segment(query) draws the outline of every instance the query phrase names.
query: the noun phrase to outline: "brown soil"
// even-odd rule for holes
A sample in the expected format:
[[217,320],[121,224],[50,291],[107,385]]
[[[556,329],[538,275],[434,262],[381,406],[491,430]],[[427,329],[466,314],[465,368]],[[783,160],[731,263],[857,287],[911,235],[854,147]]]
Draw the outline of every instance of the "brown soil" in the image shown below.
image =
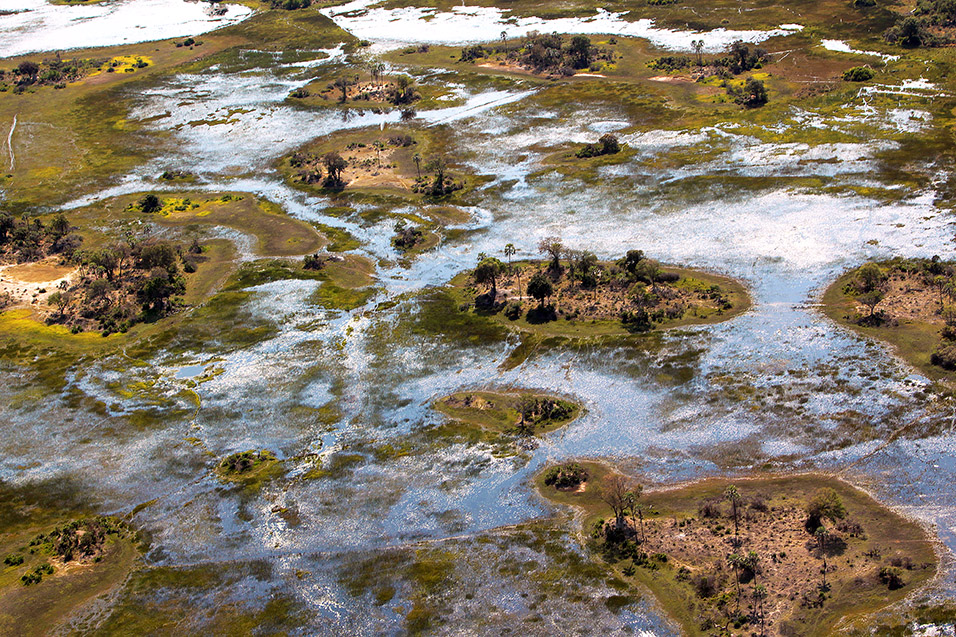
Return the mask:
[[364,147],[357,147],[342,154],[348,163],[348,167],[343,172],[343,177],[348,187],[385,187],[411,190],[414,180],[399,174],[397,164],[391,160],[397,148],[387,144],[384,150],[377,151],[373,146],[369,145]]
[[[583,289],[577,280],[571,280],[566,271],[560,278],[551,277],[554,288],[552,300],[566,314],[577,315],[578,319],[618,320],[623,310],[634,310],[637,306],[631,296],[632,290],[645,284],[613,280],[599,284],[592,289]],[[645,308],[650,313],[658,311],[677,312],[682,308],[695,308],[714,313],[719,307],[719,302],[705,292],[706,286],[700,288],[682,287],[678,283],[659,283],[654,286],[644,286],[654,297]],[[537,303],[526,294],[528,283],[532,275],[540,269],[539,264],[520,265],[515,264],[519,275],[505,277],[498,285],[497,302],[518,299],[524,299]],[[604,269],[609,265],[601,263],[597,268]],[[518,293],[519,281],[523,295]]]
[[[889,319],[901,322],[920,322],[942,327],[945,322],[940,313],[940,301],[939,292],[933,287],[927,284],[921,275],[896,271],[887,282],[885,290],[886,296],[876,307],[877,311],[882,311]],[[869,315],[869,308],[856,302],[856,310],[863,316]]]
[[24,264],[0,266],[0,297],[8,294],[12,302],[5,309],[29,307],[47,314],[50,310],[47,301],[48,297],[57,290],[64,281],[69,288],[78,272],[78,268],[59,265],[59,257],[51,257],[40,261]]

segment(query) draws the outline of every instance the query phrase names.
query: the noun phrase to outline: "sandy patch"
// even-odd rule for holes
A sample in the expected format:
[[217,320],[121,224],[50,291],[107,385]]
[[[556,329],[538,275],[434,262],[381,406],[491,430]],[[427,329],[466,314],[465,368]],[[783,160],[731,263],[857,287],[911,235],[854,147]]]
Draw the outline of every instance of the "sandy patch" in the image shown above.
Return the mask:
[[675,76],[655,76],[649,78],[649,81],[668,83],[690,83],[693,81],[685,77]]
[[12,299],[10,308],[46,306],[48,297],[57,290],[70,286],[79,269],[75,267],[58,265],[58,257],[52,257],[34,263],[0,266],[0,295],[9,294]]

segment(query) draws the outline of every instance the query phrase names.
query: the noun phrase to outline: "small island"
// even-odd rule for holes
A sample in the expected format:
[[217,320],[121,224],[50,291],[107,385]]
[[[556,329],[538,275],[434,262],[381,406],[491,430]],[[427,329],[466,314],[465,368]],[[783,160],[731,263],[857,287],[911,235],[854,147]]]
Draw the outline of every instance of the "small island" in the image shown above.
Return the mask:
[[436,410],[458,421],[477,427],[522,437],[543,435],[568,424],[580,415],[582,409],[577,404],[554,396],[527,391],[461,391],[436,400],[434,406]]
[[828,635],[840,620],[851,622],[900,600],[934,577],[939,563],[930,540],[920,526],[904,518],[843,481],[825,475],[772,476],[738,480],[712,479],[653,491],[599,463],[581,461],[549,466],[536,477],[537,490],[550,501],[583,509],[587,548],[627,582],[650,589],[664,610],[678,622],[687,635]]
[[267,482],[283,474],[282,462],[270,450],[248,450],[231,454],[225,457],[216,465],[215,473],[221,482],[239,484],[250,489],[257,489]]
[[550,237],[541,241],[538,249],[549,257],[547,261],[509,261],[516,249],[510,244],[504,248],[507,262],[482,254],[476,267],[455,277],[451,282],[452,293],[462,310],[488,317],[512,328],[544,335],[576,337],[644,333],[658,328],[721,322],[743,313],[750,307],[750,298],[742,284],[728,277],[680,267],[663,266],[639,250],[631,250],[622,258],[612,262],[599,261],[592,252],[567,249],[558,237]]
[[[105,516],[83,516],[72,519],[56,517],[61,521],[57,525],[47,522],[36,525],[20,515],[23,511],[11,514],[11,520],[2,524],[4,533],[0,535],[0,634],[39,635],[49,634],[51,628],[57,626],[79,608],[122,585],[133,568],[140,553],[138,536],[123,520]],[[47,511],[40,505],[37,520],[46,520]],[[24,527],[16,524],[13,520],[24,522]]]
[[956,368],[956,264],[935,256],[931,258],[895,259],[866,263],[845,273],[829,286],[823,296],[823,310],[829,318],[862,334],[887,341],[901,357],[932,379],[948,379]]

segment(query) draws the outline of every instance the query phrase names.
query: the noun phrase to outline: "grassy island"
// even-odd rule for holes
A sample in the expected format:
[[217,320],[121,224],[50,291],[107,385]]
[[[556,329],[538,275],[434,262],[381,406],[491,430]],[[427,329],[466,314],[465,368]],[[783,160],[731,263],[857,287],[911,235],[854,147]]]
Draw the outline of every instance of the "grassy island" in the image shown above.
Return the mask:
[[823,310],[829,318],[861,334],[887,341],[902,358],[932,379],[950,379],[956,367],[956,264],[934,257],[930,259],[895,259],[867,263],[846,273],[831,284],[823,294]]
[[931,542],[921,527],[903,518],[841,480],[821,475],[776,476],[737,480],[711,479],[667,489],[645,491],[640,484],[599,463],[573,462],[547,468],[535,478],[539,492],[550,501],[583,509],[586,540],[589,549],[625,580],[651,590],[665,610],[691,635],[829,635],[837,625],[850,626],[865,616],[904,598],[934,576],[938,561]]
[[215,471],[218,478],[223,482],[239,484],[247,488],[255,489],[283,474],[282,463],[270,450],[248,450],[241,452],[237,452],[223,458],[217,465]]
[[553,396],[525,391],[498,392],[494,391],[461,391],[439,399],[434,403],[435,409],[456,420],[466,424],[490,430],[522,436],[541,435],[558,429],[580,416],[581,408],[575,403]]
[[590,252],[566,250],[558,239],[550,238],[541,242],[541,251],[549,254],[550,260],[504,263],[493,257],[484,257],[473,270],[459,274],[451,282],[454,297],[462,310],[490,318],[509,327],[548,336],[578,337],[649,332],[657,328],[721,322],[743,313],[750,307],[749,295],[740,283],[728,277],[678,267],[662,266],[639,250],[629,251],[625,257],[613,262],[601,262]]
[[115,518],[98,516],[81,517],[56,524],[35,524],[31,522],[9,525],[18,515],[14,514],[11,520],[1,525],[0,548],[2,559],[0,566],[0,634],[45,635],[69,618],[71,614],[95,599],[121,586],[134,565],[139,554],[136,535],[124,522]]

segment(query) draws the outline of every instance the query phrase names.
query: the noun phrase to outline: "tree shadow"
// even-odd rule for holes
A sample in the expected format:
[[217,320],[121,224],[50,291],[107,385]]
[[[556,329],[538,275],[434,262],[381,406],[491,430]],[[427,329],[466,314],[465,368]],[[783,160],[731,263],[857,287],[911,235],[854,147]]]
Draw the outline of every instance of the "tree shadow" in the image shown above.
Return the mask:
[[531,309],[527,312],[526,319],[529,324],[541,324],[558,320],[557,319],[557,314],[553,305],[546,306],[537,306]]

